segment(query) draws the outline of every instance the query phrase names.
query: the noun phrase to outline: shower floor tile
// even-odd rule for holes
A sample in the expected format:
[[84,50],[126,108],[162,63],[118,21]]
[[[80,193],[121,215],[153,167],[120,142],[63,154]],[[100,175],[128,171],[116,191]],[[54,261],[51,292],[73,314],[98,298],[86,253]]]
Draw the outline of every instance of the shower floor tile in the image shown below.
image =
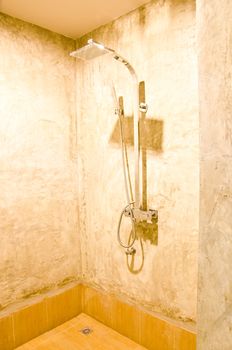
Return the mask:
[[[144,350],[146,349],[129,339],[85,314],[82,314],[46,333],[40,336],[17,348],[16,350]],[[86,328],[90,328],[90,334],[84,334],[80,331]]]

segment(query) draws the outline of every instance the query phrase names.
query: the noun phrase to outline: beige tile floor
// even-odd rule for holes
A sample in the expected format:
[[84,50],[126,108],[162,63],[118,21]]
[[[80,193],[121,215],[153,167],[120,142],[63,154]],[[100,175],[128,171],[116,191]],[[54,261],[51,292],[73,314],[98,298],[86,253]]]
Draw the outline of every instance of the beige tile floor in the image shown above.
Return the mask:
[[[17,348],[17,350],[145,350],[145,348],[139,345],[110,328],[83,313],[78,316],[63,324],[23,345]],[[87,326],[93,330],[89,335],[84,335],[79,331]]]

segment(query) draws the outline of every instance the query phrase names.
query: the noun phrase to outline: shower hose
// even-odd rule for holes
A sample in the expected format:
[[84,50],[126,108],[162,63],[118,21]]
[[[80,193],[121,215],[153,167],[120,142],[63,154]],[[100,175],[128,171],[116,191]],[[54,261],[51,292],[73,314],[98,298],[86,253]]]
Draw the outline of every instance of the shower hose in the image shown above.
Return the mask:
[[[127,249],[131,248],[134,244],[136,237],[135,220],[133,211],[134,205],[132,189],[131,182],[130,172],[127,153],[127,149],[125,141],[124,133],[123,120],[123,115],[124,114],[120,113],[120,109],[118,109],[119,113],[118,113],[120,129],[121,149],[122,154],[123,172],[125,189],[126,193],[127,201],[128,204],[124,207],[120,215],[117,231],[117,236],[119,244],[124,248]],[[130,218],[132,226],[132,230],[128,240],[127,244],[122,241],[121,236],[121,228],[122,220],[124,215],[125,215]]]

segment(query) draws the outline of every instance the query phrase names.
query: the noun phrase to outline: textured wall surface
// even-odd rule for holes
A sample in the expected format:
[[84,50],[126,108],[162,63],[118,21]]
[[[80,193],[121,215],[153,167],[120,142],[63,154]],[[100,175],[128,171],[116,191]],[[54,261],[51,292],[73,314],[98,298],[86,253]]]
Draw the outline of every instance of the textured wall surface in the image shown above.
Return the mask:
[[0,14],[0,205],[0,240],[1,244],[0,263],[0,308],[13,301],[72,279],[76,279],[79,272],[80,259],[77,231],[77,180],[76,161],[74,156],[75,148],[75,65],[68,53],[76,47],[74,41],[10,17]]
[[197,10],[199,45],[199,79],[200,113],[201,188],[200,195],[200,236],[198,310],[198,350],[205,350],[232,349],[232,248],[232,162],[232,39],[232,2],[228,0],[198,0],[198,12]]
[[[130,76],[124,66],[114,61],[106,55],[88,62],[77,61],[77,99],[78,131],[80,223],[83,279],[87,282],[114,293],[123,295],[140,305],[177,319],[195,320],[196,310],[199,185],[198,124],[198,107],[197,64],[195,42],[195,2],[191,0],[169,0],[165,1],[155,1],[95,31],[80,39],[79,46],[84,45],[89,37],[104,43],[128,59],[135,68],[140,81],[145,81],[146,98],[149,108],[146,118],[143,142],[143,168],[147,170],[143,186],[147,191],[147,207],[159,209],[158,238],[145,231],[141,233],[142,243],[138,240],[136,246],[137,251],[133,261],[127,260],[124,251],[118,244],[116,237],[117,226],[120,213],[126,202],[123,180],[119,134],[117,118],[114,114],[115,104],[113,86],[118,96],[123,96],[125,109],[127,136],[131,169],[133,175],[132,140],[132,118],[131,97],[133,93]],[[125,237],[128,230],[125,223],[122,230]]]

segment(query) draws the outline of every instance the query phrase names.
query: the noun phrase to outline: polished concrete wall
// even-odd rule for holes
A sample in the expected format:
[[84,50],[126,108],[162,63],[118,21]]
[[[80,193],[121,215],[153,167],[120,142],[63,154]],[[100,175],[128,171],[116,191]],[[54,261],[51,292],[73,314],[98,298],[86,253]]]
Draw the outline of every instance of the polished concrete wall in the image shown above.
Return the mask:
[[200,152],[201,156],[200,163],[201,170],[200,213],[200,238],[199,261],[198,310],[198,350],[206,350],[230,350],[232,346],[232,338],[231,334],[232,324],[232,311],[231,307],[232,297],[232,238],[231,234],[232,228],[232,176],[232,118],[232,79],[232,2],[228,0],[197,0],[197,16],[199,59],[199,85],[200,107]]
[[[77,91],[79,195],[79,230],[81,234],[82,268],[82,277],[86,283],[114,293],[156,312],[161,313],[172,318],[188,321],[196,321],[197,263],[199,207],[199,147],[197,63],[195,28],[195,0],[167,1],[154,1],[111,23],[100,28],[80,39],[77,44],[82,47],[90,36],[114,49],[129,60],[136,70],[139,80],[144,82],[140,89],[141,95],[145,95],[149,110],[141,125],[142,163],[143,173],[142,185],[143,191],[142,206],[159,210],[158,227],[141,229],[139,234],[141,239],[136,242],[136,254],[133,259],[128,258],[118,244],[116,236],[119,215],[126,202],[123,180],[118,120],[114,113],[115,103],[113,90],[123,98],[125,115],[126,134],[131,170],[133,175],[132,84],[129,74],[124,66],[114,61],[107,55],[88,62],[77,61]],[[124,239],[130,230],[124,223],[122,230]]]
[[75,42],[71,40],[38,27],[0,14],[0,204],[0,240],[1,244],[0,263],[0,309],[10,303],[65,283],[70,280],[76,280],[80,270],[80,258],[77,228],[77,173],[76,162],[75,69],[75,64],[68,54],[75,48]]

